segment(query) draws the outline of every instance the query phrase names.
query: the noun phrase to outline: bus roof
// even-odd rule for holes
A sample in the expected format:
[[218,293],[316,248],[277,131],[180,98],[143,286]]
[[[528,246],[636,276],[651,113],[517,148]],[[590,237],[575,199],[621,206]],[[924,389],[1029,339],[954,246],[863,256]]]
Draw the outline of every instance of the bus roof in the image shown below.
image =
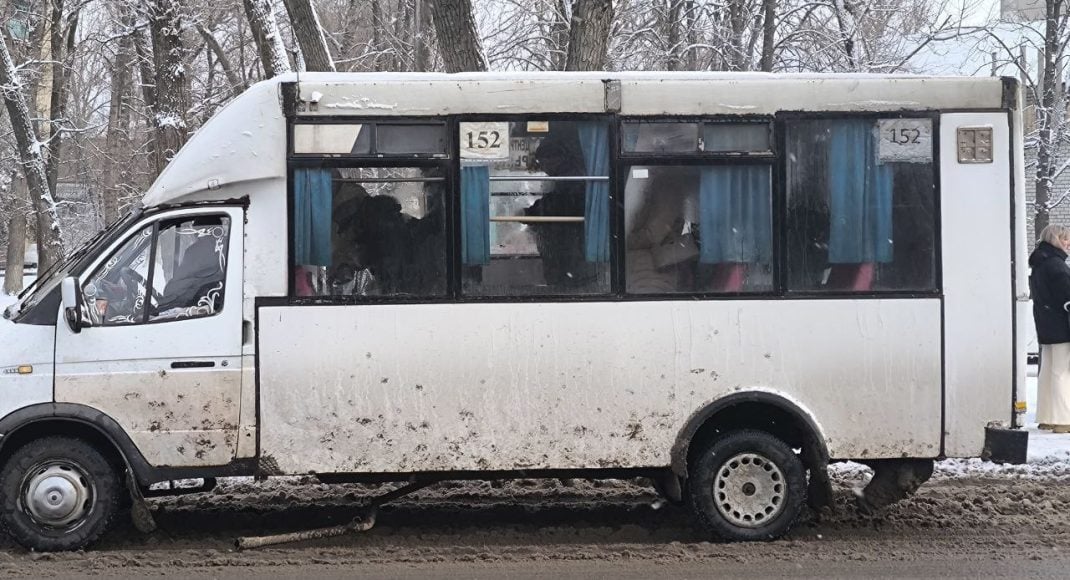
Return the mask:
[[958,110],[995,110],[1009,108],[1006,79],[991,77],[947,77],[857,74],[782,74],[747,72],[490,72],[482,73],[288,73],[257,84],[229,103],[196,133],[151,186],[141,202],[145,207],[209,198],[213,190],[237,184],[286,179],[286,126],[279,84],[298,83],[297,117],[305,118],[352,116],[367,117],[417,117],[472,114],[616,113],[635,116],[772,115],[781,112],[882,112]]

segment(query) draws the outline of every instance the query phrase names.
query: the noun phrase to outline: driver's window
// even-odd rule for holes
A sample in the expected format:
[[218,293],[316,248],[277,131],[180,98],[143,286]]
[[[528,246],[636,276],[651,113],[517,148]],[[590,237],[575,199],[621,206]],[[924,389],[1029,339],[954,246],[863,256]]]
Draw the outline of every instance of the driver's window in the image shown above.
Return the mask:
[[222,310],[225,286],[226,260],[229,237],[229,218],[222,215],[196,215],[161,221],[157,225],[146,227],[120,247],[83,285],[84,305],[84,319],[90,326],[110,326],[210,316]]
[[83,285],[84,308],[83,319],[92,326],[108,326],[134,324],[142,321],[144,317],[144,307],[153,227],[149,226],[140,231],[116,251],[95,273],[88,277]]

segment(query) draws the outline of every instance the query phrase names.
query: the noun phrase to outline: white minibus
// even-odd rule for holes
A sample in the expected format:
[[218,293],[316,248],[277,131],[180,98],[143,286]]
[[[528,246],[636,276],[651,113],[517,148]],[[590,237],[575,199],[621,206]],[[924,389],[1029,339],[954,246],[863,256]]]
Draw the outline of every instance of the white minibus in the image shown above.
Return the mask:
[[828,463],[855,459],[876,470],[859,506],[874,510],[914,490],[931,475],[933,460],[948,457],[1023,458],[1025,445],[1016,410],[1027,365],[1015,328],[1028,324],[1021,96],[1014,79],[694,73],[364,74],[303,73],[266,80],[239,96],[193,135],[132,211],[46,273],[6,310],[0,332],[0,523],[19,543],[36,550],[79,550],[99,537],[122,509],[142,506],[162,482],[240,476],[314,475],[326,483],[555,477],[650,478],[667,500],[688,504],[710,536],[733,540],[772,539],[786,532],[805,505],[829,502]]

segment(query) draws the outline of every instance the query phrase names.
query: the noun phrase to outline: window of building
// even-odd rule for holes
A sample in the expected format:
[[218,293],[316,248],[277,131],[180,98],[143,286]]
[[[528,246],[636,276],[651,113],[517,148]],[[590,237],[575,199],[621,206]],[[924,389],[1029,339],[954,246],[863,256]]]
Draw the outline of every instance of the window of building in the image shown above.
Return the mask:
[[111,326],[212,316],[223,309],[229,232],[229,218],[221,215],[197,215],[162,221],[158,225],[145,227],[119,248],[108,260],[86,279],[82,287],[85,308],[83,319],[91,326]]
[[378,167],[298,168],[293,171],[294,221],[293,253],[295,264],[294,293],[302,297],[435,296],[446,293],[446,218],[445,203],[446,181],[443,168],[436,167]]
[[569,121],[549,119],[532,119],[521,122],[460,122],[461,182],[461,247],[463,270],[462,292],[470,295],[497,296],[609,293],[610,287],[610,169],[608,125],[600,121]]
[[932,119],[850,119],[793,121],[787,124],[786,149],[787,165],[787,245],[786,270],[789,291],[865,292],[870,291],[932,291],[936,289],[936,222],[933,160]]

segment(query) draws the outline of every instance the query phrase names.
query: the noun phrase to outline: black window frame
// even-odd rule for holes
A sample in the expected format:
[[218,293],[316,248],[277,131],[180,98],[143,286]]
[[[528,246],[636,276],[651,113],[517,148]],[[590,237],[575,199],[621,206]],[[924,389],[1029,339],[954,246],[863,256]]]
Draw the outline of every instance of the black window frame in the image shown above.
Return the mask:
[[[834,111],[810,112],[784,111],[777,114],[777,149],[785,153],[778,158],[778,175],[774,184],[774,197],[777,204],[774,208],[774,229],[775,245],[774,252],[779,254],[775,267],[778,296],[788,299],[923,298],[943,298],[941,207],[942,194],[940,156],[941,151],[940,134],[940,116],[948,111],[928,110],[902,110],[879,112],[856,112]],[[786,232],[788,214],[787,195],[787,128],[789,123],[801,121],[870,120],[874,122],[885,119],[915,119],[928,118],[932,124],[933,219],[934,284],[931,290],[889,290],[871,289],[866,291],[794,290],[789,289],[787,272],[788,242]]]
[[[625,215],[621,204],[618,227],[621,233],[619,243],[621,285],[620,296],[638,300],[746,298],[761,299],[777,297],[780,288],[777,204],[779,146],[776,138],[776,117],[767,115],[743,116],[712,115],[708,116],[620,116],[619,120],[621,141],[618,146],[620,153],[618,168],[619,197],[623,203],[624,191],[629,173],[634,166],[665,167],[685,166],[690,167],[756,165],[768,166],[770,170],[771,188],[770,204],[772,236],[770,265],[772,269],[773,283],[768,290],[744,292],[713,292],[707,291],[687,292],[651,293],[628,292],[626,286],[626,240]],[[698,151],[694,153],[670,152],[623,152],[624,123],[637,121],[655,123],[699,123],[699,139],[706,124],[768,124],[770,150],[758,152]]]
[[553,293],[509,296],[501,295],[491,295],[485,296],[463,293],[463,267],[459,238],[449,238],[450,245],[456,251],[452,265],[456,274],[454,292],[455,302],[592,302],[618,299],[623,295],[622,262],[618,263],[623,247],[620,239],[622,228],[623,206],[620,195],[622,191],[617,174],[620,158],[620,124],[618,115],[606,113],[549,113],[485,114],[472,113],[451,116],[453,157],[455,181],[452,196],[456,201],[452,216],[456,232],[460,234],[459,176],[462,161],[460,157],[460,124],[466,122],[492,122],[565,121],[569,122],[600,121],[607,123],[607,138],[609,142],[609,178],[610,232],[609,256],[610,282],[608,291],[588,294]]
[[[425,118],[413,117],[358,117],[330,117],[300,117],[287,124],[287,154],[288,160],[308,159],[312,160],[335,159],[347,160],[362,159],[395,159],[418,160],[426,159],[441,160],[451,159],[454,151],[450,144],[451,135],[449,119],[442,117],[429,117]],[[360,125],[370,127],[369,143],[370,147],[369,153],[295,153],[295,143],[294,132],[297,125]],[[447,141],[444,153],[378,153],[378,128],[383,125],[441,125]]]
[[[146,288],[146,302],[143,308],[140,321],[125,324],[105,325],[89,325],[94,328],[144,326],[210,318],[217,316],[224,311],[229,295],[227,291],[231,263],[229,259],[234,217],[225,211],[207,211],[203,212],[174,214],[167,213],[150,214],[151,222],[137,228],[131,227],[111,242],[116,248],[111,252],[90,271],[88,267],[91,263],[87,262],[83,271],[79,273],[79,283],[78,292],[83,292],[87,279],[95,275],[99,269],[140,232],[147,228],[151,228],[149,239],[148,273],[145,278]],[[161,223],[166,223],[203,217],[217,217],[228,221],[225,246],[223,250],[227,258],[223,275],[224,285],[223,302],[218,309],[210,314],[192,317],[150,319],[150,300],[155,274],[154,262],[157,256],[157,249]],[[203,207],[216,207],[212,204]]]
[[[616,113],[471,113],[420,117],[344,116],[290,116],[287,125],[287,280],[285,301],[290,304],[337,304],[605,302],[609,301],[814,299],[823,300],[938,298],[943,297],[941,212],[940,117],[946,110],[863,111],[784,111],[769,115],[624,115]],[[460,122],[524,122],[533,120],[560,121],[602,121],[608,123],[610,166],[610,291],[596,294],[476,295],[462,293],[459,186],[460,168]],[[932,121],[933,163],[935,282],[933,290],[899,290],[835,291],[791,290],[787,289],[787,239],[785,233],[787,218],[787,157],[785,153],[787,124],[795,121],[853,119],[903,119],[926,118]],[[296,168],[337,168],[341,167],[439,167],[445,176],[446,242],[446,293],[433,296],[296,296],[294,291],[293,214],[293,173]],[[690,166],[733,165],[756,164],[771,166],[772,192],[772,288],[763,291],[730,292],[628,293],[626,287],[626,258],[624,196],[627,172],[636,165],[661,166],[686,165]],[[377,124],[444,124],[448,142],[446,155],[371,155],[293,154],[293,126],[298,123]],[[697,151],[693,153],[623,152],[623,123],[636,121],[657,122],[693,122],[703,124],[767,123],[771,132],[770,151],[756,152]]]
[[[621,115],[618,119],[620,141],[618,145],[621,159],[644,158],[699,159],[772,159],[777,157],[778,145],[776,137],[776,115],[718,115],[698,116],[694,115],[678,116],[671,115],[643,116]],[[769,149],[761,151],[715,151],[697,150],[690,152],[625,151],[624,143],[624,124],[641,122],[652,123],[693,123],[698,125],[698,139],[702,141],[706,125],[767,125]]]
[[[460,260],[459,244],[455,244],[455,214],[459,215],[456,202],[455,148],[449,144],[456,141],[456,123],[450,118],[440,116],[424,117],[347,117],[290,118],[287,124],[287,167],[286,176],[287,236],[286,240],[287,266],[286,300],[293,304],[363,304],[386,303],[446,303],[455,301],[454,281],[458,278],[454,263]],[[439,168],[443,173],[444,193],[446,256],[446,291],[437,295],[302,296],[297,296],[295,290],[295,272],[297,267],[294,250],[294,170],[299,169],[337,169],[383,168]],[[380,155],[294,154],[294,126],[298,124],[320,124],[361,124],[374,123],[395,125],[400,124],[426,125],[436,123],[443,123],[447,141],[446,155],[406,154]]]

